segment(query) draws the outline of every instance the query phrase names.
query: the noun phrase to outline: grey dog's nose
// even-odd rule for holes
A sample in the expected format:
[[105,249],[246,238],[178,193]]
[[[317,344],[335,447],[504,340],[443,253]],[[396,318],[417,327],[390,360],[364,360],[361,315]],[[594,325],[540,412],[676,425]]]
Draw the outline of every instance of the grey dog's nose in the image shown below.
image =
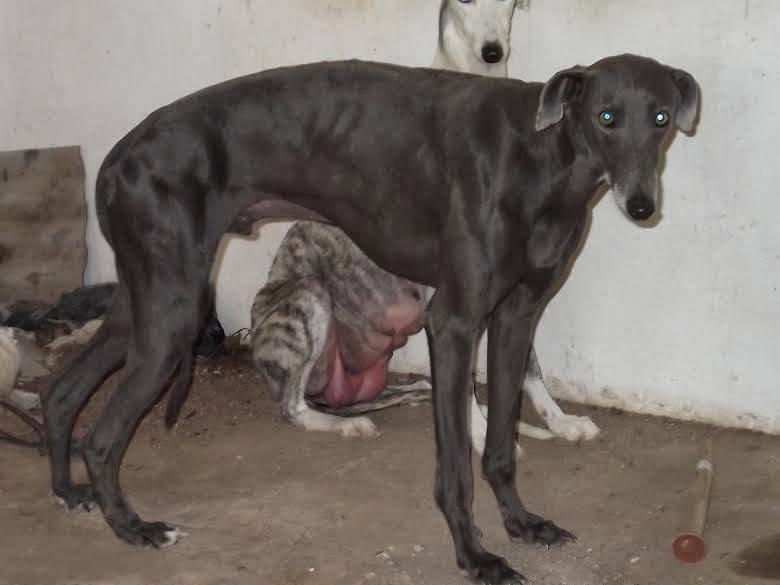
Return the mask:
[[499,63],[503,59],[504,53],[502,48],[500,44],[496,43],[486,43],[482,48],[482,57],[485,62],[491,64]]
[[645,196],[635,196],[627,201],[627,211],[632,218],[636,220],[645,220],[652,216],[655,211],[655,205],[652,200]]

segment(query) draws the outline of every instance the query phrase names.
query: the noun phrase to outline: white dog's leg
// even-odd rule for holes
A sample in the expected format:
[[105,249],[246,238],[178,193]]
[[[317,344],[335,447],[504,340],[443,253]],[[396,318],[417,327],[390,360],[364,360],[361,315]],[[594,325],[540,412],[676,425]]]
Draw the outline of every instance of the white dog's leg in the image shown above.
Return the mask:
[[[565,414],[548,392],[544,382],[539,378],[527,378],[524,387],[535,408],[548,426],[549,430],[544,429],[519,421],[517,429],[519,434],[541,440],[546,440],[559,437],[571,442],[594,439],[600,432],[599,427],[588,417]],[[475,394],[471,398],[470,415],[470,429],[472,444],[481,457],[483,453],[486,439],[488,408],[478,403]],[[516,456],[519,460],[523,455],[523,449],[517,444]]]
[[[542,379],[534,377],[530,377],[525,380],[524,387],[536,410],[545,422],[553,435],[572,442],[594,439],[600,432],[599,427],[594,424],[590,418],[582,416],[571,415],[564,413],[549,393]],[[537,436],[539,429],[527,425],[523,428],[524,423],[520,423],[519,432],[528,436],[533,436],[537,438],[551,438]]]
[[[476,394],[472,393],[470,405],[469,419],[469,423],[472,446],[481,457],[483,455],[486,441],[487,425],[487,407],[480,405],[476,398]],[[521,459],[524,454],[522,447],[516,444],[515,455],[515,459]]]

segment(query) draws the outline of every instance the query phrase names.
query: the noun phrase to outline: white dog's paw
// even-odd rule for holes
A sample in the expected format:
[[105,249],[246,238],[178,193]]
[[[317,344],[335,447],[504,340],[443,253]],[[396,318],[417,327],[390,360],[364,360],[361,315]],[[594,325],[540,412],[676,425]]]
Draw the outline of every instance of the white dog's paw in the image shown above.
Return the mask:
[[368,417],[362,416],[346,418],[339,423],[339,431],[343,437],[352,438],[374,438],[379,436],[380,434],[376,426]]
[[592,440],[600,434],[600,429],[589,417],[572,415],[566,414],[560,417],[556,417],[547,422],[549,429],[557,436],[571,442],[575,442]]

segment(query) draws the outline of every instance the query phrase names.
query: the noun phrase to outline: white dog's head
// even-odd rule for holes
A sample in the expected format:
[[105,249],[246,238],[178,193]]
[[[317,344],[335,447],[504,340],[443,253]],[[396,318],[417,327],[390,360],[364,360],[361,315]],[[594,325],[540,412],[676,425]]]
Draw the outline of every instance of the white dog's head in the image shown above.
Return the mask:
[[[509,52],[509,42],[512,18],[518,0],[442,0],[439,23],[440,29],[440,40],[449,60],[463,69],[485,74],[506,76],[506,63]],[[470,66],[464,65],[471,62]]]

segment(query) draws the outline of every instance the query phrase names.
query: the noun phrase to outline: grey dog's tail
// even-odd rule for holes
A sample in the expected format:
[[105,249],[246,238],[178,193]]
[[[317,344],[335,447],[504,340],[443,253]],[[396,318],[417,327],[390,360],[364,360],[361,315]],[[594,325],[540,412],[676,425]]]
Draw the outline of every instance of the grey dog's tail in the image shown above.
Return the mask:
[[170,430],[174,426],[178,419],[182,407],[188,396],[192,380],[192,372],[194,357],[193,351],[186,351],[181,361],[176,378],[170,391],[164,419],[166,428]]

